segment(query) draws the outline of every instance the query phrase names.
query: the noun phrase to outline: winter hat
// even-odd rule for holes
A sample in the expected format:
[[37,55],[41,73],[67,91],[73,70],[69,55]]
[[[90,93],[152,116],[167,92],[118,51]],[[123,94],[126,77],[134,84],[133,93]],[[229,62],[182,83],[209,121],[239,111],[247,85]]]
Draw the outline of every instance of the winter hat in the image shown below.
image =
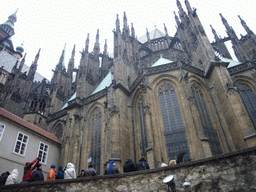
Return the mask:
[[55,165],[51,165],[51,168],[55,169]]
[[37,168],[38,168],[43,165],[40,163],[38,165],[37,163]]

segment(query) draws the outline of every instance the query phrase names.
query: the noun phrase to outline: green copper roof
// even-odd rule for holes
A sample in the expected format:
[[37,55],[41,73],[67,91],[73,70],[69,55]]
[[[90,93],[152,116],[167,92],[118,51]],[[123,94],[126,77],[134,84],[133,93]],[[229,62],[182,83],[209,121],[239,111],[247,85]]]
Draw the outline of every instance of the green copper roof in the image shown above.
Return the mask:
[[63,107],[60,109],[62,110],[68,106],[68,103],[70,101],[76,98],[76,92],[75,92],[68,101],[67,103],[65,103]]
[[168,59],[163,58],[161,54],[159,60],[154,63],[151,67],[154,67],[167,64],[172,63],[174,62]]
[[106,88],[107,86],[108,88],[111,84],[113,79],[113,76],[110,71],[106,76],[97,87],[93,92],[91,95],[92,95]]
[[[154,30],[149,32],[150,38],[150,40],[155,39],[166,36],[167,35],[156,28]],[[148,41],[147,39],[147,35],[145,35],[141,37],[140,36],[139,41],[142,43],[144,43]]]
[[225,62],[229,62],[228,68],[233,67],[242,63],[242,62],[235,61],[231,59],[223,57],[222,56],[221,61]]

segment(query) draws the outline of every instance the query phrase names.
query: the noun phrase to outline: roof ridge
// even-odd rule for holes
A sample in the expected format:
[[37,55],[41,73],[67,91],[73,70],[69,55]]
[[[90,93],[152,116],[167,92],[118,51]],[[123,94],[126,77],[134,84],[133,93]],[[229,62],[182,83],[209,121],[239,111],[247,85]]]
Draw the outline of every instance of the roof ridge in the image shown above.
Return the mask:
[[29,129],[38,133],[39,134],[60,144],[60,142],[58,138],[54,135],[49,132],[48,132],[41,128],[25,120],[10,112],[2,108],[0,108],[0,116],[3,116],[10,120],[11,120]]

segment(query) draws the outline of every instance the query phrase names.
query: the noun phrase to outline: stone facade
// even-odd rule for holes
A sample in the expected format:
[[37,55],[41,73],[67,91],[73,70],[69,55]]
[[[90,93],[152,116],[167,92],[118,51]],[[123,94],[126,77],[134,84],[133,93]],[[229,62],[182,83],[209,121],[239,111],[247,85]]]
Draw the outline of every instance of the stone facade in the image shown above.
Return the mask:
[[[33,75],[35,74],[39,52],[36,57],[29,74],[24,76],[18,72],[18,65],[14,67],[13,74],[6,83],[3,89],[0,103],[3,107],[48,131],[55,134],[60,140],[62,144],[59,164],[65,165],[69,162],[73,162],[78,170],[88,167],[87,159],[92,158],[92,162],[98,173],[102,175],[110,160],[115,160],[117,166],[122,172],[122,167],[127,157],[131,157],[137,163],[141,156],[145,156],[151,168],[159,168],[162,162],[166,163],[184,153],[184,162],[193,161],[255,146],[256,142],[256,86],[256,64],[253,56],[256,49],[255,35],[248,27],[245,22],[241,20],[243,26],[247,32],[246,38],[238,39],[232,29],[221,14],[221,18],[228,34],[228,38],[222,39],[217,38],[217,33],[213,30],[216,42],[210,43],[195,9],[192,9],[189,2],[185,0],[187,11],[183,9],[181,3],[177,0],[179,15],[174,14],[177,25],[177,31],[174,37],[169,36],[165,26],[165,34],[156,29],[152,32],[146,34],[145,41],[139,41],[135,36],[135,29],[127,25],[127,17],[125,12],[123,18],[123,29],[120,28],[120,21],[117,15],[114,33],[114,55],[112,59],[107,53],[107,41],[101,54],[99,43],[99,29],[96,35],[96,40],[92,53],[88,52],[89,42],[89,33],[86,40],[85,47],[81,52],[81,59],[78,69],[74,68],[75,45],[73,49],[67,70],[63,64],[65,48],[55,69],[51,82],[33,82]],[[228,67],[234,62],[224,44],[225,40],[231,40],[237,57],[240,62]],[[161,35],[153,37],[154,31]],[[227,63],[225,57],[230,59]],[[72,74],[76,74],[75,80]]]
[[[1,191],[5,192],[28,191],[41,192],[45,191],[64,192],[83,192],[87,191],[94,192],[112,192],[139,191],[162,192],[168,191],[168,186],[162,182],[164,178],[169,175],[173,175],[177,192],[195,192],[222,191],[229,192],[240,191],[247,192],[256,190],[256,148],[250,148],[250,149],[219,156],[182,164],[155,169],[131,173],[113,175],[111,176],[100,176],[77,179],[69,180],[62,180],[13,185],[11,186],[3,186]],[[190,183],[190,188],[184,188],[183,185],[185,181]]]

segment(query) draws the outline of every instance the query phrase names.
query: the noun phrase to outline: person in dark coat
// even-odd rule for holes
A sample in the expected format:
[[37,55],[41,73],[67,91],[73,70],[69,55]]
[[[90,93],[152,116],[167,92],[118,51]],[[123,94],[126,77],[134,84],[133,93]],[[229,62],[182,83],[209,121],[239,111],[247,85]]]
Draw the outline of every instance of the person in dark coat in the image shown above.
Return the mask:
[[114,161],[110,161],[109,164],[110,162],[109,168],[106,169],[104,175],[108,175],[115,174],[119,173],[119,170],[116,166],[115,168],[115,164]]
[[42,164],[39,163],[37,166],[37,169],[33,171],[32,176],[32,182],[37,181],[44,181],[44,176],[42,172]]
[[86,170],[82,169],[80,173],[81,174],[76,177],[79,178],[83,176],[84,175],[84,171]]
[[93,168],[93,165],[89,165],[88,167],[89,168],[84,171],[84,175],[82,176],[86,177],[91,176],[96,176],[97,174],[96,170]]
[[142,156],[137,165],[138,166],[136,166],[138,171],[141,170],[149,169],[149,165],[145,158],[143,157],[145,156]]
[[7,170],[6,172],[2,173],[0,177],[0,185],[5,185],[7,179],[10,174],[9,170],[8,172]]
[[132,161],[132,160],[129,156],[123,166],[123,171],[126,172],[130,172],[137,171],[137,170],[133,162]]
[[56,176],[56,179],[64,179],[64,173],[63,166],[59,166]]

